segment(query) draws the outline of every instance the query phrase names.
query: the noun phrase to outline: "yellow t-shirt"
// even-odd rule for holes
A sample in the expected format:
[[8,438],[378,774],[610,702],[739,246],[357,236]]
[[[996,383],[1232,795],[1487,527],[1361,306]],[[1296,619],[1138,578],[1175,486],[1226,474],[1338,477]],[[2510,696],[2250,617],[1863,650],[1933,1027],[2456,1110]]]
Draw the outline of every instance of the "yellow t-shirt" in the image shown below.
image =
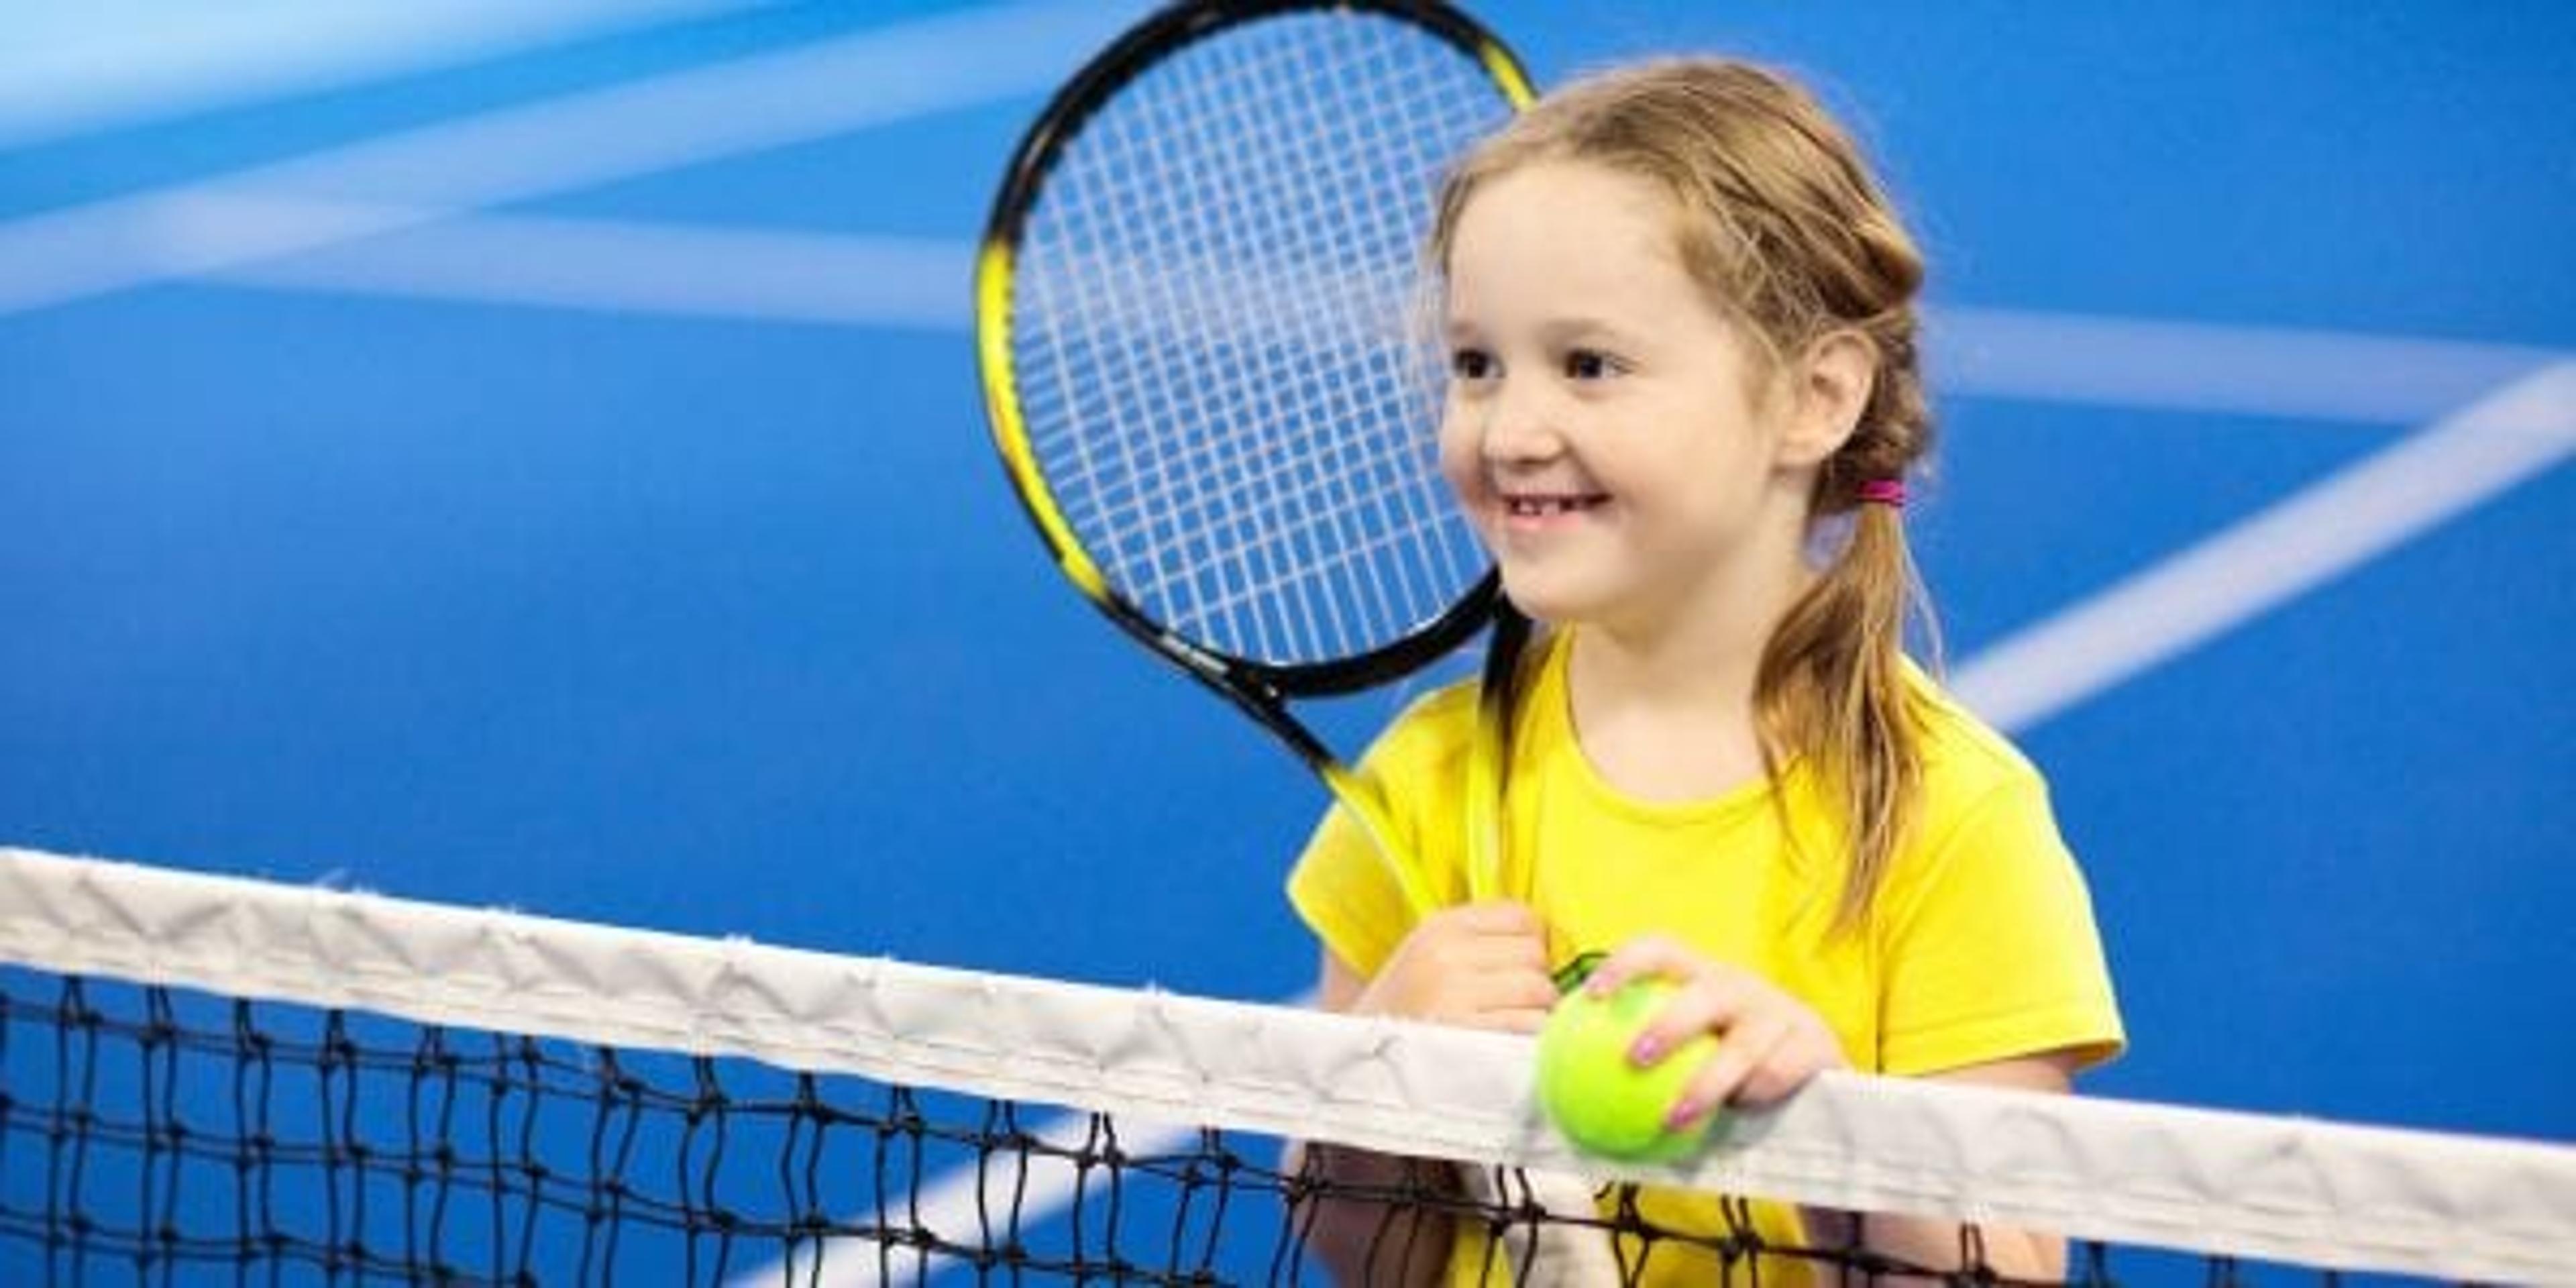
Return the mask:
[[[2013,747],[1909,668],[1923,721],[1924,792],[1917,825],[1889,868],[1862,931],[1829,935],[1844,871],[1841,827],[1805,775],[1792,765],[1779,791],[1759,780],[1713,799],[1681,804],[1646,803],[1624,796],[1592,770],[1575,738],[1565,677],[1570,635],[1559,634],[1534,665],[1518,715],[1503,806],[1501,892],[1533,905],[1548,927],[1553,961],[1613,948],[1644,932],[1668,934],[1713,959],[1753,970],[1814,1008],[1837,1034],[1847,1059],[1860,1070],[1903,1076],[2070,1048],[2093,1063],[2119,1050],[2124,1036],[2084,883],[2056,828],[2041,775]],[[1474,686],[1461,684],[1424,697],[1382,735],[1361,764],[1383,787],[1397,832],[1444,901],[1464,900],[1465,767],[1477,716]],[[1337,808],[1319,826],[1288,882],[1291,901],[1323,944],[1364,979],[1377,973],[1417,920],[1359,825]],[[1711,1233],[1727,1228],[1713,1197],[1648,1191],[1640,1207],[1655,1224]],[[1649,1282],[1711,1282],[1716,1268],[1667,1243],[1649,1265]],[[1755,1204],[1756,1231],[1769,1242],[1795,1242],[1795,1214],[1777,1205]],[[1480,1239],[1463,1236],[1452,1266],[1471,1280],[1485,1253]],[[1801,844],[1786,843],[1783,813]]]

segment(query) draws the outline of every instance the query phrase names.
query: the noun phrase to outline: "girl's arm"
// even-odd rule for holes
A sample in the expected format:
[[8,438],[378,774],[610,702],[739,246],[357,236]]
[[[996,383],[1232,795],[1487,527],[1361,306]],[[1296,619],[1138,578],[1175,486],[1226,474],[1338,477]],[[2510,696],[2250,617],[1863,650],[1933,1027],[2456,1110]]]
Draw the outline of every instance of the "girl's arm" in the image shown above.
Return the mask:
[[[1450,1220],[1431,1211],[1357,1199],[1322,1198],[1291,1216],[1308,1230],[1308,1245],[1336,1283],[1419,1286],[1437,1283],[1453,1241]],[[1308,1164],[1337,1188],[1348,1186],[1394,1189],[1409,1179],[1455,1193],[1455,1175],[1442,1165],[1339,1146],[1308,1146],[1301,1143],[1292,1145],[1289,1172]],[[1329,950],[1323,952],[1317,999],[1326,1010],[1351,1013],[1367,983]]]
[[[1320,1005],[1329,1010],[1507,1031],[1536,1032],[1556,997],[1547,968],[1544,928],[1533,911],[1516,903],[1494,902],[1453,907],[1432,914],[1417,925],[1374,978],[1365,978],[1328,949],[1322,955],[1318,989]],[[1307,1226],[1309,1245],[1338,1283],[1425,1285],[1436,1283],[1447,1263],[1453,1237],[1450,1217],[1426,1207],[1344,1196],[1317,1199],[1291,1216]],[[1290,1170],[1306,1160],[1337,1188],[1355,1186],[1384,1190],[1427,1189],[1437,1196],[1462,1194],[1455,1172],[1444,1164],[1330,1145],[1300,1148]]]

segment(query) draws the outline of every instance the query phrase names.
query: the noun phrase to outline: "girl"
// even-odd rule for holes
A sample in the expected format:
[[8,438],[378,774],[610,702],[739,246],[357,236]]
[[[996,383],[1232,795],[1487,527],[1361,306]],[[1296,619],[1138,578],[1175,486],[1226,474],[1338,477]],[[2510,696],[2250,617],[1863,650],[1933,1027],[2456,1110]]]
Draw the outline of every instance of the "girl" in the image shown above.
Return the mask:
[[[1291,877],[1290,898],[1322,944],[1321,1000],[1334,1009],[1517,1031],[1536,1030],[1557,996],[1550,972],[1580,953],[1607,951],[1588,988],[1659,974],[1680,985],[1631,1056],[1645,1065],[1698,1031],[1721,1039],[1671,1119],[1778,1100],[1826,1067],[2058,1091],[2123,1040],[2084,885],[2054,826],[2040,774],[1901,655],[1914,582],[1901,521],[1905,479],[1926,454],[1930,425],[1915,346],[1921,259],[1851,140],[1807,94],[1774,73],[1732,62],[1677,60],[1600,75],[1555,93],[1466,158],[1445,186],[1431,248],[1450,369],[1440,443],[1445,474],[1499,564],[1510,601],[1545,628],[1516,669],[1501,816],[1503,900],[1464,903],[1465,778],[1477,694],[1463,686],[1426,697],[1385,732],[1368,757],[1433,881],[1463,901],[1416,919],[1351,820],[1328,815]],[[1319,1204],[1314,1245],[1344,1279],[1473,1281],[1489,1271],[1481,1228],[1419,1213],[1398,1216],[1354,1200]],[[1880,1217],[1861,1230],[1869,1246],[1935,1270],[1959,1265],[1959,1230]],[[2006,1275],[2056,1275],[2063,1247],[2037,1233],[1985,1230],[1984,1260]],[[1715,1197],[1646,1192],[1639,1210],[1655,1226],[1737,1234]],[[1828,1215],[1756,1204],[1750,1232],[1775,1248],[1827,1240]],[[1664,1242],[1645,1268],[1655,1282],[1714,1282],[1712,1253]],[[1403,1162],[1333,1149],[1320,1162],[1338,1178],[1382,1185],[1403,1174]]]

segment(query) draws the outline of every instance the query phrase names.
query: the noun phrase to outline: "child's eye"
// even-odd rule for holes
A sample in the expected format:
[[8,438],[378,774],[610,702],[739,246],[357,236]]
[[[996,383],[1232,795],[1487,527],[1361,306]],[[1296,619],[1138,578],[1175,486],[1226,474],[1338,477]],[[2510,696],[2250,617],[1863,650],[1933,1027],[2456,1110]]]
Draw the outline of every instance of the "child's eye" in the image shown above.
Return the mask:
[[1496,363],[1490,353],[1472,348],[1460,348],[1452,352],[1450,359],[1450,371],[1453,377],[1461,380],[1476,381],[1485,379],[1494,374]]
[[1567,352],[1564,361],[1564,373],[1570,380],[1587,381],[1604,379],[1617,374],[1621,369],[1617,361],[1601,351],[1589,349],[1577,349]]

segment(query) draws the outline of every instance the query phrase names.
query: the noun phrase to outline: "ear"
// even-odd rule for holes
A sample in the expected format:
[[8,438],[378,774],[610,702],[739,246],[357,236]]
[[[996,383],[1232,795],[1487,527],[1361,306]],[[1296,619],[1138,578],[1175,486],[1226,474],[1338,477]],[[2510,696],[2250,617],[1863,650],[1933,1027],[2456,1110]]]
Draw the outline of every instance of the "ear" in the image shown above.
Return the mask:
[[1792,361],[1787,373],[1789,400],[1778,462],[1788,468],[1815,467],[1834,454],[1852,436],[1873,392],[1878,365],[1877,347],[1862,333],[1840,329],[1817,339]]

